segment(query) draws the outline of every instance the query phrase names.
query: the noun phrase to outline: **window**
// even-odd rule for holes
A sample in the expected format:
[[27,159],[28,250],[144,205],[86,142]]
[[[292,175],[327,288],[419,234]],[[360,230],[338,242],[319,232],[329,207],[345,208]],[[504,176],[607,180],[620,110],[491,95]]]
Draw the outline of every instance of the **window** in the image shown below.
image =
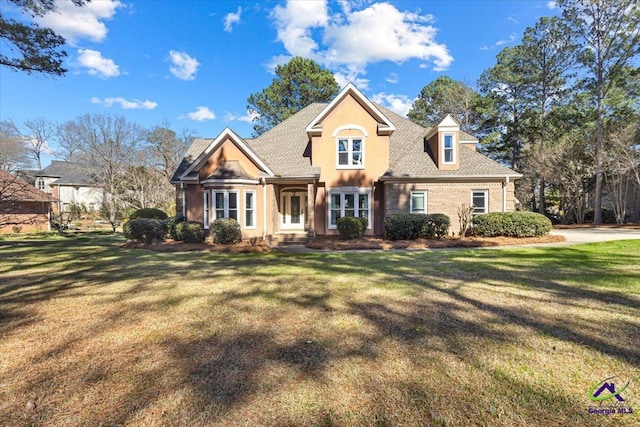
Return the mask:
[[204,228],[209,228],[210,212],[210,194],[208,190],[205,190],[204,195],[204,218],[203,225],[204,223]]
[[454,134],[444,134],[443,159],[443,163],[455,163],[454,146]]
[[338,218],[349,216],[367,218],[370,225],[370,192],[350,191],[348,192],[331,192],[329,196],[329,213],[330,221],[329,228],[336,229]]
[[472,198],[471,202],[474,207],[474,211],[473,214],[482,214],[488,212],[488,190],[482,190],[480,191],[472,191]]
[[256,191],[245,191],[244,221],[245,228],[256,228],[256,221],[255,217],[256,211],[255,207],[256,201]]
[[45,188],[45,184],[44,180],[40,178],[41,179],[37,179],[37,188],[40,190],[44,190]]
[[238,220],[238,191],[218,190],[213,192],[214,196],[215,210],[215,219],[224,218],[232,218]]
[[410,208],[410,213],[425,214],[427,213],[427,197],[426,192],[423,191],[419,192],[415,192],[411,191]]
[[337,168],[364,168],[364,143],[362,138],[344,137],[346,138],[338,138],[337,147]]

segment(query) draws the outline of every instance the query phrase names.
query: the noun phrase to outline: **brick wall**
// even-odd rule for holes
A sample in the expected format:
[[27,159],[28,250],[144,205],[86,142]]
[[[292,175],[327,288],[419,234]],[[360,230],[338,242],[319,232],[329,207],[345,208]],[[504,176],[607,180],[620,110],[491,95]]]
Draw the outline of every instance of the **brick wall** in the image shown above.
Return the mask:
[[[385,215],[410,212],[410,191],[427,191],[427,213],[443,213],[450,217],[451,223],[451,231],[458,233],[459,229],[457,210],[463,204],[471,205],[471,192],[477,190],[488,190],[489,212],[503,212],[503,182],[485,182],[483,183],[415,183],[407,184],[385,183]],[[511,181],[507,186],[507,211],[513,211],[515,207],[514,185]]]

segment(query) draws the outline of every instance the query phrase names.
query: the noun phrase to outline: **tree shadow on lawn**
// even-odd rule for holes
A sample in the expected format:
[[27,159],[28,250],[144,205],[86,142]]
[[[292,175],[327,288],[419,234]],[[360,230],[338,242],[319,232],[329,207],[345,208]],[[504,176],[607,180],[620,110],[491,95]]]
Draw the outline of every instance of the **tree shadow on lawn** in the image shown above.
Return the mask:
[[[194,331],[225,320],[210,313],[193,325],[194,335],[163,338],[161,347],[168,356],[160,365],[144,371],[136,369],[146,354],[116,354],[116,362],[107,359],[102,366],[60,366],[59,374],[78,378],[77,389],[65,391],[74,397],[86,387],[99,387],[102,379],[97,370],[113,375],[120,368],[137,381],[125,392],[115,393],[101,414],[86,413],[78,423],[127,424],[172,392],[184,388],[193,393],[199,403],[180,409],[184,421],[218,422],[234,411],[246,411],[264,424],[275,423],[266,406],[279,403],[270,397],[302,382],[313,383],[325,400],[312,409],[282,410],[277,424],[300,424],[300,416],[343,425],[346,415],[330,416],[325,412],[339,405],[326,390],[335,382],[335,364],[346,363],[370,365],[372,390],[363,389],[363,412],[355,415],[360,422],[377,418],[384,424],[412,423],[417,413],[425,423],[445,423],[448,409],[440,406],[443,392],[450,397],[457,392],[456,385],[442,389],[425,381],[410,382],[402,371],[396,381],[390,381],[374,368],[393,351],[407,360],[408,370],[426,376],[434,373],[429,366],[444,367],[452,355],[471,371],[482,372],[488,369],[478,358],[484,350],[516,341],[524,345],[527,337],[501,325],[523,327],[538,335],[553,337],[638,366],[640,337],[638,321],[639,298],[618,291],[568,284],[585,275],[612,274],[617,270],[615,257],[567,248],[494,253],[473,251],[455,252],[416,252],[385,254],[341,254],[221,256],[217,254],[162,254],[106,248],[95,256],[77,257],[51,274],[32,272],[24,293],[13,275],[0,283],[0,311],[17,329],[29,326],[15,321],[28,315],[26,305],[56,297],[97,296],[100,304],[119,304],[104,320],[91,328],[79,325],[80,335],[62,342],[28,363],[44,363],[45,359],[64,358],[71,348],[79,348],[118,325],[139,323],[147,314],[161,312],[194,298],[207,297],[210,308],[224,307],[250,317],[265,309],[276,321],[293,309],[308,316],[299,330],[289,330],[286,322],[267,327],[237,327],[224,334],[206,332],[198,337]],[[506,374],[489,372],[488,392],[460,398],[470,406],[462,420],[510,423],[514,418],[497,418],[495,412],[480,413],[491,398],[489,391],[526,394],[526,416],[536,421],[537,408],[545,407],[551,412],[571,414],[582,404],[559,392],[535,388]],[[362,321],[364,330],[342,334],[323,325],[338,315]],[[162,292],[180,285],[164,283],[181,275],[193,282],[203,281],[203,288],[177,295]],[[561,308],[590,310],[589,316],[615,322],[615,334],[605,325],[586,318],[567,319]],[[479,285],[509,296],[504,304],[475,294]],[[354,294],[366,288],[397,289],[396,294],[361,297]],[[237,282],[235,288],[208,295],[217,283],[233,277]],[[542,310],[539,292],[559,308],[557,314]],[[123,280],[133,281],[125,290],[106,292],[105,287]],[[56,387],[53,374],[34,382],[33,387],[51,383],[49,393]],[[401,408],[385,405],[391,393],[407,397],[398,401]],[[137,296],[156,292],[158,299],[148,302],[133,300]],[[628,280],[640,279],[636,269],[620,274]],[[272,309],[254,305],[257,301],[273,302]],[[615,319],[618,312],[630,314],[632,320]],[[174,379],[165,377],[167,370],[179,370]],[[399,409],[403,418],[392,417],[393,409]],[[523,253],[527,253],[526,264],[520,265]],[[181,420],[168,415],[167,422]],[[582,416],[584,424],[595,422]],[[572,259],[580,260],[572,270]]]

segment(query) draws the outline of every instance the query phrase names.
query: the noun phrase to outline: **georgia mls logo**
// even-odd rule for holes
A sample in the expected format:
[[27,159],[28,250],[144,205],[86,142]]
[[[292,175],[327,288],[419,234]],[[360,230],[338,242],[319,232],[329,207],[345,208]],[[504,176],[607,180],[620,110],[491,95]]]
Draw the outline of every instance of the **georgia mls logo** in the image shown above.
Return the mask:
[[[588,409],[589,414],[609,416],[614,415],[626,415],[634,413],[633,409],[621,394],[628,388],[630,381],[620,387],[616,388],[616,384],[613,380],[618,377],[612,376],[601,381],[593,385],[589,392],[589,397],[591,401],[598,402],[598,406],[590,406]],[[617,384],[620,385],[619,381]]]
[[589,394],[589,398],[593,401],[604,401],[610,399],[615,399],[619,402],[624,402],[624,398],[620,395],[629,385],[630,381],[620,389],[616,390],[614,382],[606,382],[617,377],[613,376],[605,379],[595,384],[592,388]]

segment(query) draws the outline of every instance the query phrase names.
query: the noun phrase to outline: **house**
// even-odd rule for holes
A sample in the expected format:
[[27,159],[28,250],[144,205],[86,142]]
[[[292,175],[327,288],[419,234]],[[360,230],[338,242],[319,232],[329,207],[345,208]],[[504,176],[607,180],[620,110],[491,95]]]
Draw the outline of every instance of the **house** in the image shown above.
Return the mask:
[[52,208],[52,204],[56,201],[52,196],[41,191],[22,179],[11,174],[5,171],[0,171],[0,233],[4,232],[25,231],[50,231],[50,217]]
[[99,210],[103,200],[104,195],[104,191],[95,172],[90,168],[82,164],[72,162],[53,160],[50,165],[35,174],[35,184],[37,188],[49,194],[60,202],[54,208],[54,212],[64,211],[67,212],[72,205],[81,205],[89,211],[94,211]]
[[520,175],[476,151],[477,139],[460,130],[460,125],[450,115],[434,128],[424,128],[370,101],[350,83],[328,104],[317,103],[310,105],[255,139],[244,139],[228,128],[213,139],[195,139],[171,180],[176,187],[177,210],[191,220],[203,222],[207,229],[216,218],[234,218],[239,221],[244,238],[257,237],[274,238],[299,234],[320,235],[337,234],[336,220],[343,216],[360,216],[368,219],[367,235],[384,235],[384,217],[396,213],[444,213],[451,218],[453,232],[458,230],[457,210],[462,204],[475,205],[475,213],[510,211],[515,209],[514,182]]

